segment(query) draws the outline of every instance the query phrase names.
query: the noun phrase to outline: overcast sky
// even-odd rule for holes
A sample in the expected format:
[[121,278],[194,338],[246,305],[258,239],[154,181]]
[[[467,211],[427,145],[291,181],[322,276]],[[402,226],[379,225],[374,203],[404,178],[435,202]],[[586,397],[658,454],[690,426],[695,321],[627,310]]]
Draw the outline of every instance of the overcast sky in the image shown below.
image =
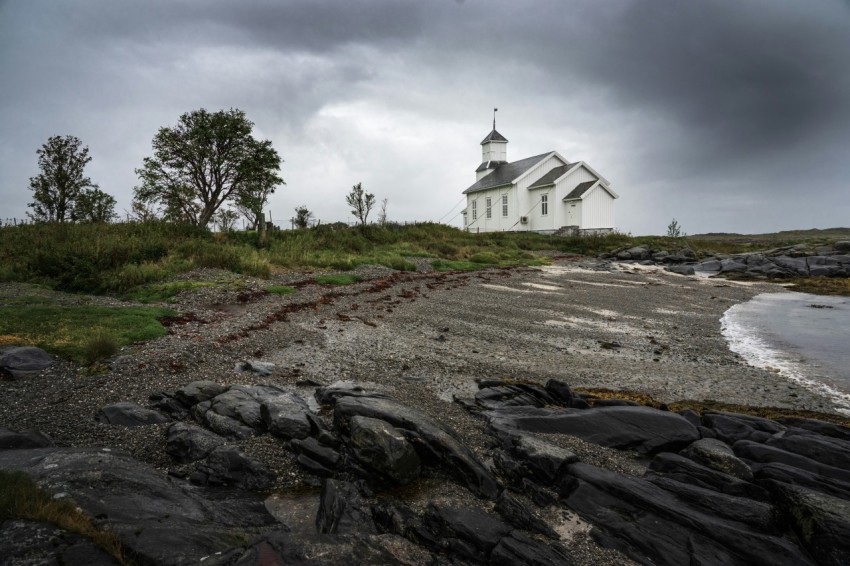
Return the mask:
[[89,177],[117,199],[120,212],[129,208],[139,168],[159,127],[175,125],[182,112],[241,108],[255,124],[255,136],[271,140],[283,158],[282,175],[286,182],[272,197],[269,208],[276,224],[291,218],[295,206],[304,204],[324,222],[352,219],[343,198],[357,181],[387,203],[390,220],[440,220],[460,225],[462,191],[473,183],[494,107],[498,107],[497,128],[508,140],[509,161],[555,150],[571,161],[584,160],[606,177],[621,197],[616,204],[617,228],[635,234],[663,233],[674,216],[686,232],[732,231],[744,233],[850,225],[850,3],[846,0],[609,1],[382,0],[228,1],[0,0],[0,218],[23,217],[31,198],[28,179],[38,173],[36,151],[51,135],[76,135],[90,148]]

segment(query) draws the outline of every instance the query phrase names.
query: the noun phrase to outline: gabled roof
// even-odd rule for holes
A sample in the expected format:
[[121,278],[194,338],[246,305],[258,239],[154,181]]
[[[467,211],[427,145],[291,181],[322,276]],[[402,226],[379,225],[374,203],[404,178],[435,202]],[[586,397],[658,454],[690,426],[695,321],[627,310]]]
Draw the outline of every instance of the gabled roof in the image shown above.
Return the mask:
[[550,155],[552,152],[545,153],[509,163],[504,163],[498,166],[491,173],[479,180],[462,193],[465,194],[511,184],[519,177],[536,165],[544,158]]
[[578,185],[568,194],[562,200],[568,200],[579,199],[592,187],[600,181],[596,180],[593,180],[591,181],[583,182]]
[[538,188],[547,186],[554,185],[555,181],[570,169],[575,164],[569,164],[557,167],[556,167],[543,175],[543,176],[528,187],[530,189]]
[[481,143],[481,145],[492,141],[501,142],[509,142],[506,138],[499,133],[494,128],[484,139]]

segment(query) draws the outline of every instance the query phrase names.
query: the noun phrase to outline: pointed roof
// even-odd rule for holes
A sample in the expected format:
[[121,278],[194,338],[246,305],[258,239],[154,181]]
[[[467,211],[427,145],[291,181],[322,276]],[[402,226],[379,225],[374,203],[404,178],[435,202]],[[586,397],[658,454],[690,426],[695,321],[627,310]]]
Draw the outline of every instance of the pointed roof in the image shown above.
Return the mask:
[[540,178],[528,187],[530,189],[538,188],[547,186],[554,185],[555,181],[570,169],[575,164],[569,164],[557,167],[556,167],[546,173]]
[[508,142],[508,140],[498,132],[497,132],[495,128],[484,138],[480,145],[493,141],[500,142]]
[[593,181],[589,181],[578,184],[572,191],[563,198],[564,201],[569,200],[579,199],[592,187],[599,181],[594,179]]
[[509,163],[503,163],[499,165],[489,174],[482,178],[465,190],[463,194],[466,194],[479,191],[510,184],[516,179],[525,173],[540,162],[544,158],[553,153],[551,151],[546,153]]

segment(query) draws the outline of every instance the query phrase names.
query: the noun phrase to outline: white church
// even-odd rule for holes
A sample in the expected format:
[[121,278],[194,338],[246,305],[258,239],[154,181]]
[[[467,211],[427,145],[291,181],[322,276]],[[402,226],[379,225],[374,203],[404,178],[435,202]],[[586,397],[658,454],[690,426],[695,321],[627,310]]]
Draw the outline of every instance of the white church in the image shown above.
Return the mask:
[[583,161],[570,162],[554,151],[511,162],[507,161],[507,139],[496,131],[494,118],[493,129],[482,141],[482,162],[476,170],[476,182],[464,191],[467,196],[467,208],[462,211],[465,229],[472,232],[513,231],[532,231],[547,234],[563,231],[578,233],[602,233],[614,230],[614,200],[620,197],[611,189],[607,180]]

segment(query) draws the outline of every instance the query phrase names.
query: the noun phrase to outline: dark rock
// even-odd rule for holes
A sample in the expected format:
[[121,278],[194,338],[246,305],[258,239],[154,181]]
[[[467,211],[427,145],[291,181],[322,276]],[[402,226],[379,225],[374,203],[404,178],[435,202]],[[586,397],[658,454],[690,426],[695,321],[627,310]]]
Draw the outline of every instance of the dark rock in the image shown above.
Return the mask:
[[340,455],[337,451],[330,447],[322,445],[314,437],[309,437],[301,440],[297,439],[292,440],[290,444],[297,453],[305,455],[317,462],[328,468],[335,468],[340,460]]
[[54,443],[50,437],[40,432],[32,430],[28,430],[17,432],[4,428],[0,428],[0,450],[39,448],[53,446]]
[[188,417],[189,413],[187,407],[174,396],[165,392],[160,392],[149,395],[149,399],[153,408],[165,414],[169,417],[176,420],[183,420]]
[[311,424],[306,415],[311,412],[305,400],[298,395],[289,393],[284,393],[264,401],[260,406],[261,417],[269,432],[285,440],[296,438],[300,439],[309,436],[311,432]]
[[682,275],[695,275],[695,266],[691,265],[680,264],[678,265],[670,265],[666,267],[666,270],[670,272]]
[[548,484],[554,480],[563,465],[578,461],[578,457],[572,452],[530,435],[507,430],[505,431],[497,431],[497,435],[503,448],[511,453],[522,467],[522,476],[528,475],[533,478]]
[[776,482],[767,482],[768,487],[775,495],[783,515],[792,527],[804,546],[820,564],[834,566],[850,564],[850,502],[822,493],[797,486]]
[[746,264],[735,259],[730,258],[721,260],[721,273],[739,272],[743,272],[747,271],[747,266]]
[[833,247],[834,249],[841,252],[850,252],[850,241],[841,241],[833,243]]
[[696,462],[708,467],[749,482],[753,480],[752,471],[748,465],[736,457],[731,447],[719,440],[706,438],[696,441],[680,452],[680,454]]
[[706,411],[703,415],[703,421],[707,427],[713,430],[719,439],[730,445],[739,440],[751,440],[759,442],[763,442],[773,435],[786,429],[783,425],[768,419],[735,413],[718,412]]
[[228,388],[212,381],[203,380],[193,382],[181,388],[176,390],[174,396],[187,407],[191,407],[202,402],[207,401],[220,394],[226,391]]
[[788,427],[794,427],[827,436],[847,441],[850,441],[850,427],[839,425],[813,419],[809,419],[794,417],[782,417],[775,420],[779,423]]
[[240,421],[255,431],[260,431],[264,429],[264,424],[261,414],[261,405],[251,387],[236,385],[211,399],[210,411],[222,416]]
[[633,401],[624,399],[612,398],[604,399],[600,398],[593,401],[593,407],[596,408],[603,407],[626,406],[641,406],[640,403]]
[[804,258],[797,258],[785,256],[778,256],[771,258],[773,263],[782,268],[787,269],[798,275],[808,275],[809,271],[808,264]]
[[552,529],[547,522],[538,517],[525,505],[519,500],[503,491],[496,502],[494,509],[505,520],[517,528],[542,534],[552,539],[557,540],[561,537]]
[[36,375],[48,367],[53,363],[53,358],[46,352],[40,348],[28,346],[19,346],[17,347],[8,347],[0,349],[0,374],[4,373],[10,376],[14,379],[20,379]]
[[574,396],[568,384],[559,380],[550,379],[546,384],[545,388],[552,398],[556,400],[560,405],[569,406],[572,401]]
[[[490,553],[500,540],[511,532],[512,528],[508,525],[484,511],[474,507],[463,507],[453,504],[430,502],[427,508],[424,519],[425,525],[438,537],[448,541],[451,548],[463,556],[472,560],[485,561]],[[465,544],[451,546],[452,540],[458,540]]]
[[348,396],[337,398],[334,417],[339,429],[348,430],[348,421],[355,416],[364,416],[383,420],[400,430],[414,446],[420,458],[425,464],[438,465],[462,481],[475,493],[483,497],[495,499],[500,491],[499,486],[492,474],[481,464],[470,450],[458,440],[453,432],[416,410],[402,405],[393,400],[371,397],[357,397]]
[[617,548],[641,563],[670,565],[693,564],[706,565],[710,564],[737,565],[765,564],[795,566],[812,563],[808,556],[785,537],[764,533],[743,522],[725,519],[685,501],[647,480],[619,474],[577,462],[566,467],[564,481],[569,490],[563,494],[565,504],[598,527],[592,533],[595,539],[605,546]]
[[518,531],[513,531],[510,535],[501,539],[490,555],[490,564],[501,565],[548,566],[571,566],[574,562],[568,552],[561,546],[557,544],[545,544]]
[[[196,419],[216,433],[228,438],[243,439],[249,438],[255,434],[255,430],[237,419],[221,415],[211,410],[201,411],[199,416],[193,408],[192,412]],[[200,407],[208,402],[197,405],[195,407]]]
[[266,510],[261,499],[247,492],[233,491],[217,494],[215,501],[207,498],[207,491],[175,480],[119,451],[107,451],[103,449],[42,448],[30,450],[9,450],[0,452],[0,469],[14,469],[24,471],[55,493],[64,492],[90,517],[98,517],[97,525],[116,534],[125,550],[138,562],[166,565],[179,565],[198,562],[201,558],[226,550],[233,538],[241,533],[273,524],[275,520]]
[[763,483],[767,480],[773,480],[806,488],[850,501],[850,483],[821,475],[782,463],[757,464],[754,471],[757,481]]
[[693,266],[695,271],[700,272],[720,272],[722,269],[722,263],[718,260],[709,260],[697,264]]
[[475,394],[475,400],[478,405],[486,409],[492,409],[507,406],[530,406],[541,407],[547,405],[556,404],[556,400],[551,396],[547,390],[537,384],[511,383],[498,382],[497,386],[486,383],[478,384],[484,386]]
[[420,460],[414,448],[395,427],[382,420],[359,416],[355,416],[350,419],[349,425],[350,431],[350,447],[355,458],[368,468],[384,476],[401,485],[409,483],[418,477],[420,472]]
[[650,256],[647,248],[639,246],[627,249],[630,259],[634,259],[641,260],[646,259]]
[[133,402],[121,402],[102,407],[94,419],[99,422],[112,425],[131,426],[141,426],[169,422],[169,419],[157,411],[145,408]]
[[198,471],[206,475],[206,483],[213,485],[228,485],[250,490],[261,490],[270,487],[274,481],[274,475],[260,462],[245,455],[239,446],[221,446],[212,450],[205,461],[198,464]]
[[656,473],[677,481],[735,496],[761,501],[767,501],[769,496],[766,490],[759,486],[705,466],[685,457],[671,453],[662,453],[655,456],[649,464],[649,470]]
[[819,256],[811,256],[806,258],[809,270],[809,274],[812,276],[839,277],[847,277],[847,269],[840,263],[831,257]]
[[92,540],[79,534],[68,531],[49,523],[26,520],[8,520],[0,523],[0,555],[2,563],[9,566],[28,565],[69,565],[102,566],[119,564],[116,560],[94,544]]
[[262,376],[270,376],[276,364],[255,360],[244,360],[236,363],[234,369],[237,371],[241,371],[250,372]]
[[701,418],[697,412],[691,409],[683,409],[677,413],[687,420],[696,427],[700,427],[702,423]]
[[632,449],[645,454],[679,449],[700,438],[696,428],[684,418],[675,413],[656,410],[648,407],[623,406],[596,408],[589,410],[520,407],[503,409],[486,413],[489,423],[495,428],[516,429],[531,432],[557,433],[575,435],[589,442],[620,449]]
[[746,440],[741,440],[732,445],[736,455],[746,460],[761,463],[779,463],[794,467],[845,482],[850,483],[850,470],[833,467],[811,459],[805,456],[789,452],[773,446]]
[[183,463],[195,461],[207,457],[212,450],[224,443],[225,439],[203,428],[183,422],[179,422],[170,426],[167,432],[166,451],[175,461]]
[[370,508],[361,494],[354,484],[327,478],[323,483],[319,509],[316,518],[316,528],[319,533],[342,533],[346,534],[359,533],[375,533],[376,531]]
[[296,457],[296,461],[310,473],[321,478],[328,478],[333,477],[335,473],[334,470],[316,461],[305,453],[301,453]]
[[777,435],[764,442],[769,445],[777,447],[783,450],[804,456],[830,466],[846,469],[850,469],[850,442],[813,433],[788,431],[782,435]]
[[315,397],[318,402],[323,405],[329,405],[334,403],[339,399],[345,397],[354,397],[389,398],[382,393],[369,391],[357,383],[350,381],[338,381],[328,386],[317,389],[315,393]]
[[[397,566],[401,561],[380,543],[384,541],[378,537],[342,536],[319,534],[292,533],[278,530],[254,540],[247,549],[232,549],[233,558],[224,557],[223,561],[215,563],[211,566],[336,566],[344,564],[378,566]],[[421,557],[421,563],[435,563],[426,555]],[[399,543],[391,540],[390,545]]]

